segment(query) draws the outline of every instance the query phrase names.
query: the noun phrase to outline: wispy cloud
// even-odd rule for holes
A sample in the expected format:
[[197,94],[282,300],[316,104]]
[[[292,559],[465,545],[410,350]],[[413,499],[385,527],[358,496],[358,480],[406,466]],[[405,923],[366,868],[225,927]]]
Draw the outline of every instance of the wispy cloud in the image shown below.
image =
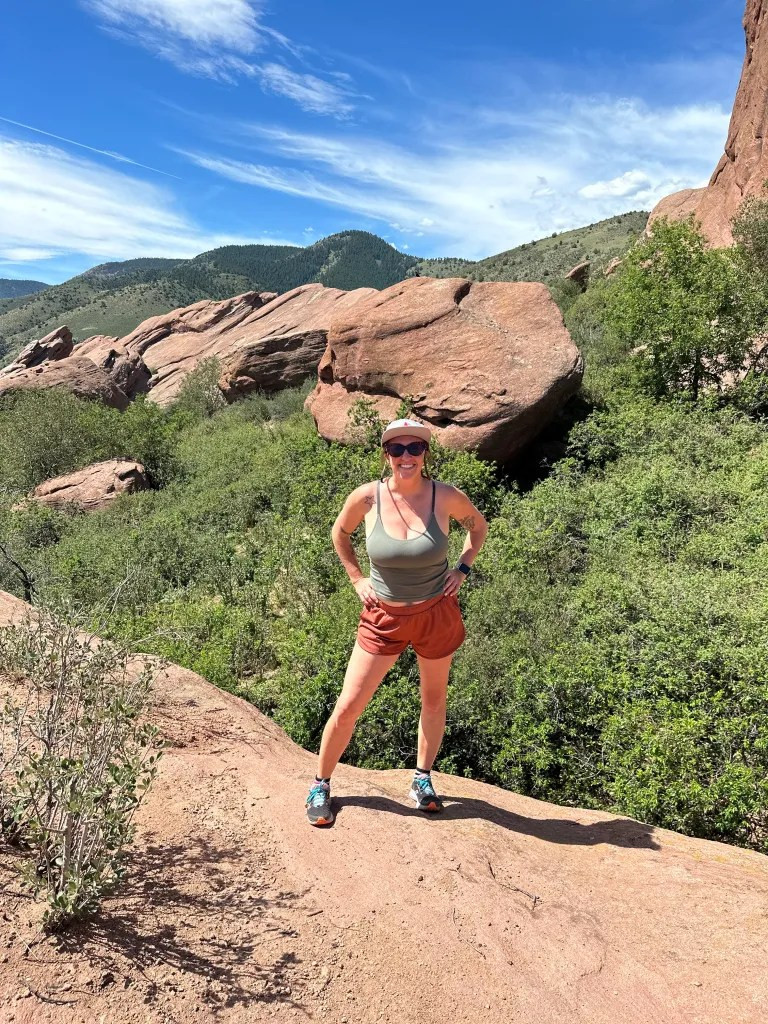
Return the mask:
[[105,156],[118,162],[131,165],[171,177],[180,180],[177,175],[139,162],[122,154],[112,151],[100,149],[44,130],[0,115],[0,121],[14,126],[19,127],[94,153]]
[[264,63],[257,68],[262,87],[266,90],[293,100],[303,109],[311,112],[343,117],[351,113],[354,108],[351,98],[353,94],[349,87],[350,76],[334,74],[337,83],[329,82],[314,75],[294,72],[284,65],[276,63]]
[[184,155],[196,164],[233,181],[321,201],[391,225],[398,232],[425,238],[425,248],[479,257],[557,230],[584,224],[633,208],[648,208],[669,192],[704,183],[719,155],[728,125],[728,114],[714,104],[655,109],[637,100],[561,96],[538,108],[511,114],[506,110],[480,110],[474,120],[428,125],[410,148],[357,134],[312,134],[259,126],[250,127],[250,144],[281,159],[254,161],[218,153],[187,151]]
[[177,210],[172,196],[168,191],[84,158],[76,157],[55,146],[0,137],[0,259],[17,263],[73,253],[97,259],[123,259],[150,255],[188,257],[219,245],[260,241],[277,243],[282,240],[207,233]]
[[354,108],[350,75],[331,73],[330,80],[316,74],[296,71],[277,61],[254,62],[254,56],[271,43],[301,59],[306,48],[296,45],[284,35],[263,23],[263,4],[254,0],[81,0],[112,33],[141,45],[155,55],[187,73],[233,83],[244,78],[257,79],[264,91],[288,98],[298,104],[305,111],[342,118],[347,117]]
[[132,33],[147,43],[148,34],[158,32],[183,39],[202,49],[209,50],[223,48],[238,53],[251,53],[260,45],[262,38],[261,18],[262,5],[251,0],[83,0],[84,4],[108,23]]

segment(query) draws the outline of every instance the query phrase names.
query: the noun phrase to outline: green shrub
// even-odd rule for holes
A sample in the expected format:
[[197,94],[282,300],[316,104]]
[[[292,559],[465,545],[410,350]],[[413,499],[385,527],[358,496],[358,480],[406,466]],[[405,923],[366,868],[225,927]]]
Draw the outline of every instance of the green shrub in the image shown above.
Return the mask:
[[630,250],[616,276],[603,317],[607,329],[627,348],[640,349],[633,363],[638,380],[656,399],[682,393],[695,402],[706,389],[721,390],[745,362],[754,333],[763,325],[755,319],[759,304],[751,280],[740,272],[738,261],[730,250],[709,248],[692,220],[674,222],[654,221],[652,234]]
[[173,452],[175,444],[172,427],[167,416],[159,407],[141,398],[123,412],[76,398],[61,388],[44,392],[22,393],[4,402],[0,411],[0,492],[24,493],[47,479],[108,458],[121,457],[136,459],[145,465],[150,479],[156,485],[163,485],[174,473]]
[[96,909],[104,896],[112,891],[125,873],[125,851],[133,836],[133,815],[154,778],[160,746],[156,729],[143,721],[153,671],[130,668],[127,653],[78,632],[75,627],[43,611],[38,617],[0,631],[0,662],[6,699],[0,720],[0,804],[4,835],[26,851],[29,863],[28,882],[49,903],[43,919],[49,929],[59,928]]

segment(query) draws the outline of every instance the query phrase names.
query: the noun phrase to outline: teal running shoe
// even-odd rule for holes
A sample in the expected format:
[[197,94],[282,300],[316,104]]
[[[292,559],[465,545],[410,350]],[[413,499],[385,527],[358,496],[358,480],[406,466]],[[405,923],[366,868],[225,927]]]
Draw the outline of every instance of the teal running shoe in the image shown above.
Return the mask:
[[318,782],[311,786],[306,803],[306,810],[309,823],[314,826],[326,826],[331,824],[335,818],[331,808],[330,786],[326,783]]
[[436,793],[429,775],[416,775],[414,779],[409,792],[411,797],[415,802],[419,810],[427,812],[438,812],[444,809],[441,799]]

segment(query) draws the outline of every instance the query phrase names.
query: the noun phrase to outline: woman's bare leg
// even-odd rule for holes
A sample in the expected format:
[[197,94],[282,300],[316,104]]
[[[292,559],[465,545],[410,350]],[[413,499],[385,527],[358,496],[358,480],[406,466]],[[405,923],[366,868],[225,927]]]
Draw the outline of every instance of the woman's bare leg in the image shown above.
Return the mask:
[[329,778],[345,750],[351,738],[357,721],[388,671],[397,661],[398,655],[374,655],[362,649],[356,641],[347,669],[341,693],[324,730],[321,742],[317,774],[318,778]]
[[453,657],[452,654],[442,659],[425,659],[418,655],[421,684],[421,713],[418,731],[418,744],[417,767],[425,770],[430,770],[439,750],[445,730],[447,688],[449,673]]

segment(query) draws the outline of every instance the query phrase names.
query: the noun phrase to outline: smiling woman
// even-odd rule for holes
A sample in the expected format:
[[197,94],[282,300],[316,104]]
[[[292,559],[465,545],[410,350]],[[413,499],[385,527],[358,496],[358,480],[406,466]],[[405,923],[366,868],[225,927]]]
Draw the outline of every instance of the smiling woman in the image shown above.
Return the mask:
[[[445,731],[447,684],[452,658],[466,636],[456,596],[485,540],[488,524],[466,495],[456,488],[430,479],[428,454],[431,429],[414,419],[399,419],[389,424],[382,433],[382,454],[388,476],[357,488],[347,499],[331,530],[334,546],[364,607],[360,617],[356,641],[337,703],[323,732],[316,777],[311,786],[306,806],[309,823],[320,827],[334,821],[330,792],[331,775],[350,740],[356,723],[385,676],[408,646],[412,646],[417,656],[421,681],[421,713],[418,730],[417,767],[409,794],[421,811],[436,812],[443,806],[433,786],[430,773]],[[450,570],[447,559],[450,522],[455,519],[467,532],[459,565]],[[351,540],[352,534],[364,521],[371,576],[363,576]]]

